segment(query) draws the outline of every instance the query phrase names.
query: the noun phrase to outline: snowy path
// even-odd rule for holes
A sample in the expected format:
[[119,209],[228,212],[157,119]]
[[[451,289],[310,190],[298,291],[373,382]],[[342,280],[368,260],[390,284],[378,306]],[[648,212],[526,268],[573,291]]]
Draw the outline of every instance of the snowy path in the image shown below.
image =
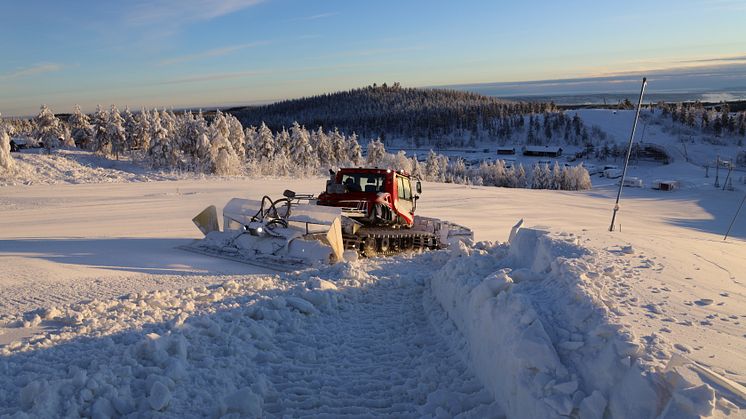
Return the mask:
[[493,403],[492,397],[469,371],[453,351],[431,327],[423,307],[423,286],[414,281],[401,279],[409,271],[423,266],[411,262],[400,264],[388,262],[386,268],[375,270],[376,282],[362,290],[355,304],[346,306],[341,312],[308,318],[308,323],[293,333],[279,335],[277,345],[283,348],[280,358],[267,377],[274,384],[277,394],[266,399],[266,411],[279,416],[303,417],[317,415],[322,417],[355,416],[421,417],[434,415],[440,417],[497,417],[498,408]]

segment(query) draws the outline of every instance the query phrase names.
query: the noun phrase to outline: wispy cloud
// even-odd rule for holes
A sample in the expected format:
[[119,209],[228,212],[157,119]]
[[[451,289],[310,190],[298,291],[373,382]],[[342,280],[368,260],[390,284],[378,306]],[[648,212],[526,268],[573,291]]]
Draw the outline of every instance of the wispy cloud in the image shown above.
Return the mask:
[[224,56],[237,51],[245,49],[252,48],[259,46],[268,45],[270,41],[258,41],[256,42],[222,47],[209,50],[193,54],[190,54],[161,60],[158,64],[162,66],[170,65],[193,61],[214,57]]
[[697,59],[680,61],[682,63],[701,63],[724,62],[733,62],[746,61],[746,55],[741,55],[737,56],[718,57],[701,59]]
[[6,80],[19,78],[31,76],[41,74],[49,73],[61,71],[64,67],[62,64],[54,63],[42,63],[32,66],[18,69],[12,72],[4,74],[0,74],[0,80]]
[[147,25],[165,22],[170,25],[180,25],[198,21],[208,20],[233,13],[260,3],[264,0],[159,0],[155,1],[147,0],[140,2],[133,7],[131,12],[125,18],[126,22],[133,25]]
[[327,13],[323,13],[306,16],[293,18],[292,18],[287,21],[309,21],[321,19],[336,16],[340,14],[339,12],[325,12]]

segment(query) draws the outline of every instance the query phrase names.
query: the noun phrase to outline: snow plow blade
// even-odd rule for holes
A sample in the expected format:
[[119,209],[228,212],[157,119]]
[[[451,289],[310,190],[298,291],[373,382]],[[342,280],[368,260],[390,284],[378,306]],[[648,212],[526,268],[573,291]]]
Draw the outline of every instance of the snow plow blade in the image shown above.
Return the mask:
[[203,239],[181,247],[185,250],[276,270],[289,271],[305,268],[322,263],[327,264],[343,260],[343,245],[341,227],[341,209],[294,202],[287,198],[282,198],[274,201],[267,197],[260,201],[237,198],[232,199],[223,209],[223,231],[220,231],[217,220],[217,211],[214,206],[208,207],[192,220],[205,235]]
[[192,219],[192,220],[202,233],[206,235],[213,231],[219,231],[219,226],[218,221],[217,210],[214,205],[211,205],[205,209]]

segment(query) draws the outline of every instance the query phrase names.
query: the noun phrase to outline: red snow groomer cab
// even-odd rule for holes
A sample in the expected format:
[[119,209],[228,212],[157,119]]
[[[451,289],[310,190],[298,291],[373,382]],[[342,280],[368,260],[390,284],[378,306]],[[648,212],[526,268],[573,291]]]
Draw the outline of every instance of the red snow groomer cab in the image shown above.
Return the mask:
[[418,180],[414,180],[406,172],[387,169],[371,168],[344,168],[335,173],[330,171],[332,179],[327,181],[326,190],[318,196],[317,205],[340,207],[344,209],[344,215],[354,219],[367,226],[383,226],[411,228],[414,223],[414,214],[417,200],[421,191],[421,184]]

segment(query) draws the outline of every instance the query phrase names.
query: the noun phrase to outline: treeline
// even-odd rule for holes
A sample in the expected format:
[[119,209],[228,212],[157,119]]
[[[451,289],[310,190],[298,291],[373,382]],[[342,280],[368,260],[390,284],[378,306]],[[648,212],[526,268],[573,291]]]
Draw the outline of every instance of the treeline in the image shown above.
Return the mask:
[[545,144],[563,141],[573,144],[583,144],[592,141],[593,134],[582,122],[578,116],[568,117],[552,103],[526,102],[510,102],[478,94],[453,90],[404,88],[395,82],[391,87],[385,84],[304,98],[284,101],[262,106],[228,109],[245,125],[257,125],[264,121],[271,129],[280,130],[296,121],[307,127],[334,126],[345,132],[356,132],[364,138],[380,138],[384,144],[390,144],[389,139],[407,140],[417,147],[474,147],[479,142]]
[[668,104],[660,102],[655,106],[660,110],[662,119],[670,120],[674,125],[688,128],[693,131],[719,138],[731,137],[739,146],[743,146],[743,139],[746,135],[746,111],[731,112],[726,102],[717,107],[705,107],[701,102],[688,103]]
[[32,121],[12,121],[10,130],[39,142],[50,151],[62,145],[90,150],[105,157],[118,159],[125,154],[136,160],[140,160],[157,169],[224,175],[306,176],[324,174],[331,168],[366,165],[402,169],[428,180],[434,181],[509,187],[528,187],[558,189],[585,189],[590,187],[590,179],[585,183],[582,166],[573,173],[567,168],[550,171],[548,167],[536,166],[528,176],[524,167],[506,168],[503,163],[484,163],[477,169],[467,169],[462,159],[450,160],[431,151],[426,162],[421,165],[416,156],[409,157],[403,152],[389,154],[379,139],[369,142],[365,158],[356,134],[347,135],[337,129],[325,131],[322,127],[310,131],[294,121],[288,129],[273,131],[264,123],[244,128],[235,116],[218,111],[209,120],[201,113],[186,112],[177,114],[168,110],[145,110],[136,114],[126,109],[121,113],[114,104],[108,110],[100,106],[91,116],[83,114],[78,106],[65,122],[61,120],[44,105]]
[[582,165],[561,168],[555,160],[554,166],[550,168],[547,164],[536,164],[527,171],[522,164],[507,166],[504,160],[498,160],[494,162],[484,161],[478,166],[468,167],[463,159],[450,160],[445,156],[430,151],[423,167],[415,159],[411,172],[417,176],[431,181],[474,185],[479,186],[495,186],[499,187],[566,190],[582,190],[591,189],[592,185],[589,173]]

